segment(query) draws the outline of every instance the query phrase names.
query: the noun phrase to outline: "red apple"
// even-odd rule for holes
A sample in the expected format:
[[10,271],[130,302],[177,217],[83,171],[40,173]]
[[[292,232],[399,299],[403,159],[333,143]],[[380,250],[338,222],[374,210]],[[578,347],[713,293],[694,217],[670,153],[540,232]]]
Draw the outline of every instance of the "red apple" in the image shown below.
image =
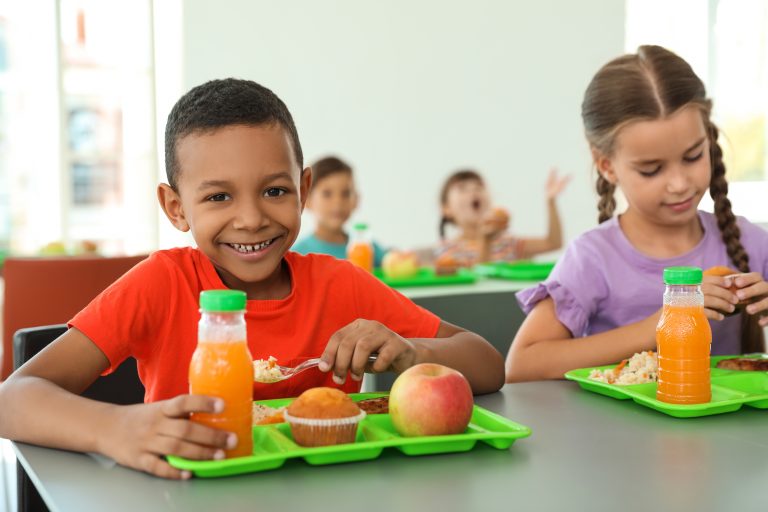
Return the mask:
[[409,368],[397,377],[391,389],[389,401],[389,412],[395,429],[403,436],[446,435],[462,433],[467,429],[473,410],[473,396],[471,388],[467,380],[460,372],[442,365],[430,363],[422,363]]
[[384,257],[382,261],[382,270],[385,276],[390,279],[407,278],[411,277],[417,274],[419,267],[418,257],[412,252],[404,251],[390,250]]

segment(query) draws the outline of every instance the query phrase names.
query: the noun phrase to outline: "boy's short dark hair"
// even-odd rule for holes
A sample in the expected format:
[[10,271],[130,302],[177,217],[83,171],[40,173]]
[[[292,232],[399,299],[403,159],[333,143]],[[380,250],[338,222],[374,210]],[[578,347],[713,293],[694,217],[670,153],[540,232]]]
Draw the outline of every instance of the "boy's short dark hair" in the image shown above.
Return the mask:
[[339,158],[334,156],[330,156],[317,160],[315,163],[311,165],[312,171],[312,182],[311,189],[323,179],[331,175],[339,173],[346,173],[352,176],[353,172],[351,166]]
[[180,170],[176,150],[179,139],[191,134],[210,132],[223,127],[235,125],[258,126],[268,124],[277,123],[285,129],[291,140],[295,157],[299,166],[303,169],[303,155],[296,127],[288,108],[272,91],[252,81],[232,78],[209,81],[190,90],[178,100],[168,116],[165,134],[165,158],[166,172],[169,184],[173,189],[177,190],[177,178]]

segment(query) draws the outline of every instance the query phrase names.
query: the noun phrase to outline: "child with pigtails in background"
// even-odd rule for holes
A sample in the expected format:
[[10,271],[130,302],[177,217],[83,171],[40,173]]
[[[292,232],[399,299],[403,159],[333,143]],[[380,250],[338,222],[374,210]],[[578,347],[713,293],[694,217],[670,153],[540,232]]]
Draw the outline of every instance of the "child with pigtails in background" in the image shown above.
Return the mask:
[[[506,364],[506,382],[558,378],[571,369],[607,365],[646,350],[656,350],[655,329],[660,317],[664,284],[661,276],[665,266],[732,267],[730,272],[706,272],[702,285],[705,311],[712,328],[712,355],[764,351],[763,329],[768,323],[768,232],[732,212],[717,126],[711,120],[712,104],[701,81],[684,59],[659,46],[641,46],[636,53],[618,57],[601,68],[588,86],[582,104],[582,118],[597,173],[599,225],[572,241],[547,281],[518,293],[518,302],[528,315],[511,345]],[[616,218],[614,192],[619,186],[627,200],[628,209]],[[714,201],[714,215],[696,208],[707,191]]]

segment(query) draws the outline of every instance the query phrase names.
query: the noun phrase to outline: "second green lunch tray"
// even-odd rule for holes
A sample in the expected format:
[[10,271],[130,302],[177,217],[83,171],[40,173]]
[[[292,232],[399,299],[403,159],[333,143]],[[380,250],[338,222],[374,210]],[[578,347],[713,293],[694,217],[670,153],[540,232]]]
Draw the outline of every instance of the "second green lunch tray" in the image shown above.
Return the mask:
[[[404,437],[397,433],[388,414],[367,415],[358,426],[356,441],[352,443],[318,447],[303,447],[296,444],[291,435],[290,426],[286,423],[257,426],[253,427],[253,455],[219,461],[198,461],[169,456],[168,461],[173,467],[190,471],[197,477],[217,477],[276,469],[282,466],[287,459],[300,458],[312,465],[323,465],[376,459],[387,448],[394,448],[407,455],[411,456],[469,451],[480,441],[499,450],[508,449],[517,439],[529,436],[532,429],[519,424],[475,405],[468,429],[462,434],[439,436]],[[272,407],[281,407],[289,404],[294,399],[278,399],[257,402]],[[355,401],[382,396],[386,393],[362,393],[349,395]]]
[[426,267],[422,267],[414,276],[399,278],[394,278],[386,277],[380,269],[374,269],[374,275],[388,285],[394,288],[403,287],[428,286],[471,284],[477,280],[477,276],[472,270],[464,268],[459,268],[455,274],[445,275],[437,275],[432,268]]
[[711,360],[711,383],[712,397],[709,403],[685,405],[664,403],[656,399],[656,383],[625,385],[608,384],[588,379],[593,369],[605,370],[615,367],[615,365],[593,368],[586,368],[569,371],[565,374],[565,378],[577,382],[583,389],[621,400],[632,399],[634,402],[674,417],[685,418],[706,416],[736,411],[744,405],[760,409],[768,409],[768,372],[738,371],[715,368],[716,363],[723,359],[742,356],[713,356]]
[[545,262],[517,261],[515,262],[499,262],[479,264],[474,267],[476,274],[486,277],[512,280],[531,281],[541,281],[548,277],[555,265],[555,262]]

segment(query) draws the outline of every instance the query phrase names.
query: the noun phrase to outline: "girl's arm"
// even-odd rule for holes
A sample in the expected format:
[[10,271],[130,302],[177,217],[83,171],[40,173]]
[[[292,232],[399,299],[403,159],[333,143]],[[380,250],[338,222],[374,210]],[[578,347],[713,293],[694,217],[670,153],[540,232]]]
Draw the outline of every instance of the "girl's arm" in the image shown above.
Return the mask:
[[636,353],[645,350],[656,350],[655,329],[661,313],[661,309],[644,319],[634,323],[595,335],[574,339],[571,333],[558,319],[555,313],[554,300],[547,298],[537,304],[525,319],[510,348],[506,362],[506,383],[547,379],[562,379],[565,372],[578,368],[598,366],[615,363]]
[[562,229],[561,222],[555,198],[549,198],[547,203],[549,224],[548,227],[548,235],[544,238],[526,238],[520,240],[520,245],[517,257],[523,259],[528,259],[535,255],[556,250],[562,247]]
[[556,203],[556,199],[566,187],[570,180],[570,175],[559,177],[557,169],[553,167],[550,169],[545,188],[547,201],[548,219],[548,235],[544,238],[521,239],[518,258],[528,258],[541,253],[548,252],[559,249],[562,245],[562,231],[560,218]]
[[193,423],[187,419],[191,412],[215,412],[224,406],[219,401],[210,397],[186,395],[155,403],[124,406],[105,403],[78,396],[110,366],[107,357],[90,339],[73,327],[11,375],[0,387],[0,437],[74,451],[103,453],[124,465],[168,478],[189,478],[188,474],[172,467],[162,459],[163,455],[174,454],[196,459],[222,458],[222,449],[235,443],[228,433]]

